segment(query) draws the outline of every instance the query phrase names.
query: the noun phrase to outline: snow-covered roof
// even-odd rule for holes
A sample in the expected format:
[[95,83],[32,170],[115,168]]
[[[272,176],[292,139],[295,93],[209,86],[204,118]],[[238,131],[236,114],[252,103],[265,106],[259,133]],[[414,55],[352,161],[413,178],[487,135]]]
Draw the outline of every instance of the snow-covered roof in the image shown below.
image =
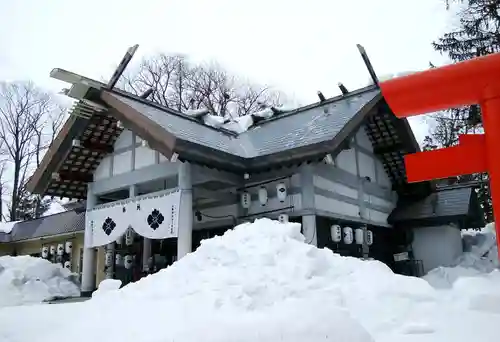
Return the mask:
[[[124,123],[152,148],[169,158],[176,154],[181,160],[235,173],[262,171],[308,161],[320,160],[328,153],[332,153],[343,147],[343,143],[364,125],[377,148],[410,153],[418,151],[418,145],[405,119],[399,120],[385,106],[378,86],[370,86],[299,108],[270,107],[240,118],[221,117],[202,109],[181,113],[131,94],[116,90],[96,89],[92,96],[104,103],[111,109],[106,117],[90,109],[91,117],[64,126],[56,140],[44,157],[41,166],[34,174],[28,185],[31,192],[62,197],[83,199],[86,195],[86,185],[91,182],[95,162],[108,153],[101,148],[100,156],[87,161],[81,151],[71,146],[70,142],[75,139],[97,140],[101,146],[111,149],[124,126],[117,123]],[[393,184],[400,186],[404,181],[405,170],[401,170],[403,154],[397,153],[393,159],[387,161],[388,167],[397,169],[387,171]],[[76,162],[94,165],[78,174],[67,174],[63,171],[74,168]],[[72,187],[64,186],[59,180],[48,177],[54,173],[63,174],[65,182],[70,181]],[[103,139],[102,129],[107,129],[107,138]],[[62,151],[67,148],[72,150],[68,153]],[[411,185],[412,189],[421,185]],[[380,140],[388,134],[389,138]],[[399,145],[394,141],[403,141]]]
[[10,234],[15,225],[21,221],[12,221],[8,222],[0,222],[0,233]]
[[10,242],[19,241],[57,235],[83,232],[85,228],[85,211],[80,211],[73,210],[69,211],[65,211],[50,215],[44,216],[40,218],[31,220],[2,223],[0,223],[0,229],[4,227],[3,231],[0,231],[0,242]]
[[468,186],[459,187],[450,186],[437,189],[434,193],[419,201],[414,201],[405,205],[400,205],[389,215],[388,222],[392,224],[401,224],[408,226],[413,224],[417,225],[428,224],[446,224],[449,222],[457,222],[468,227],[480,227],[484,226],[484,218],[478,202],[477,197],[472,187]]

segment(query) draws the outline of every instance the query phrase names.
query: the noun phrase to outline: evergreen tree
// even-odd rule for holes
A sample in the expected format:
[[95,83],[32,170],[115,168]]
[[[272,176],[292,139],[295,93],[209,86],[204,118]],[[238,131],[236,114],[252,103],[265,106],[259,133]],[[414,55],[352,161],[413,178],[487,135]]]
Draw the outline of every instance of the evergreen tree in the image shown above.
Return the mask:
[[[452,61],[458,62],[500,51],[500,0],[445,0],[447,8],[457,9],[459,24],[455,30],[445,34],[435,42],[433,42],[433,47],[438,51],[449,56]],[[480,107],[476,105],[466,108],[456,108],[436,115],[436,124],[430,136],[426,138],[424,149],[430,149],[438,147],[448,147],[457,144],[459,134],[470,133],[477,133],[482,132]],[[478,193],[480,203],[485,213],[485,219],[490,223],[493,219],[491,199],[487,174],[470,175],[456,178],[456,182],[475,180],[480,182]]]

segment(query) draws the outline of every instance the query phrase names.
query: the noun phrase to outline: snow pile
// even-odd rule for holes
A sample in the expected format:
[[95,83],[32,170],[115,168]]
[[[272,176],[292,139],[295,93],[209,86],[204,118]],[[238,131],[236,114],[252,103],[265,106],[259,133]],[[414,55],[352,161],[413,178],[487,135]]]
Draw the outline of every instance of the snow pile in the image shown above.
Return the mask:
[[120,280],[114,279],[106,279],[102,281],[101,281],[99,285],[97,290],[93,292],[92,297],[98,297],[111,291],[113,291],[117,290],[121,287],[122,283]]
[[[435,290],[426,282],[420,279],[394,275],[386,265],[376,261],[367,261],[339,256],[326,249],[319,249],[305,243],[298,223],[283,224],[266,219],[260,219],[251,224],[242,224],[222,236],[203,241],[197,251],[188,255],[170,267],[118,290],[106,291],[88,301],[74,306],[71,315],[76,318],[67,322],[57,330],[38,337],[38,341],[56,340],[63,337],[76,342],[97,339],[108,339],[152,341],[284,341],[328,341],[368,342],[373,340],[369,332],[379,333],[381,327],[401,328],[400,310],[407,311],[414,301],[427,303],[435,301]],[[428,322],[416,320],[421,332],[432,330]],[[419,333],[417,328],[408,326],[403,334]],[[164,326],[167,322],[168,329],[149,329],[145,332],[144,327]],[[17,334],[18,341],[25,340]]]
[[268,107],[254,113],[252,113],[252,115],[259,118],[268,119],[272,117],[274,113],[272,109],[273,108]]
[[223,117],[215,115],[209,114],[207,114],[203,116],[203,120],[205,125],[217,128],[221,127],[224,123],[225,119]]
[[498,268],[498,258],[494,223],[490,223],[484,228],[480,230],[467,230],[462,233],[462,239],[464,248],[464,252],[456,261],[454,267],[440,267],[430,271],[424,278],[433,286],[437,288],[451,288],[457,279],[464,277],[477,277],[491,272]]
[[[109,318],[107,322],[112,326],[113,312],[126,310],[128,306],[146,307],[150,314],[148,323],[132,323],[139,317],[116,317],[118,326],[134,326],[155,325],[165,321],[170,322],[172,328],[162,332],[161,339],[166,340],[193,341],[197,339],[195,331],[203,331],[203,340],[216,341],[273,341],[277,340],[294,341],[322,341],[332,339],[347,341],[371,341],[370,336],[349,314],[346,308],[344,294],[335,283],[335,279],[351,282],[355,287],[356,277],[351,270],[357,268],[367,270],[371,268],[374,274],[390,274],[390,270],[384,265],[375,263],[372,268],[356,259],[344,259],[326,250],[320,250],[304,243],[299,224],[284,224],[266,219],[260,219],[251,224],[243,224],[228,232],[223,236],[203,241],[199,249],[168,268],[116,291],[109,291],[91,300],[87,305],[100,308],[101,314]],[[68,333],[80,330],[81,326],[68,326]],[[86,338],[105,338],[102,331]],[[109,338],[116,336],[117,331],[110,331]],[[100,324],[97,316],[95,321],[87,324]],[[159,340],[159,334],[150,340]],[[384,284],[392,288],[397,286],[390,284]],[[121,310],[115,303],[121,303]],[[104,308],[110,308],[107,314]]]
[[[204,241],[197,251],[188,255],[167,269],[117,290],[115,282],[105,282],[105,291],[84,303],[55,305],[52,313],[43,306],[0,310],[0,336],[7,340],[22,342],[52,341],[66,339],[74,341],[109,340],[152,342],[163,341],[196,342],[203,341],[220,342],[331,341],[362,342],[379,341],[383,342],[438,341],[469,342],[473,340],[488,342],[498,341],[497,324],[500,324],[500,316],[479,297],[455,303],[458,296],[443,296],[422,279],[396,275],[385,265],[376,261],[366,261],[337,255],[326,249],[319,249],[305,243],[298,223],[283,224],[266,219],[260,219],[251,224],[242,224],[222,236]],[[500,281],[492,278],[482,284],[482,298],[497,299],[491,294],[499,291],[493,284]],[[30,329],[19,329],[20,323],[25,324],[28,316]],[[62,324],[61,317],[71,317]]]
[[38,303],[55,298],[80,296],[79,286],[73,281],[71,272],[57,264],[54,264],[44,259],[27,256],[20,256],[14,257],[8,256],[0,257],[0,307],[34,303]]
[[58,201],[55,201],[51,203],[49,209],[43,213],[43,216],[47,216],[56,214],[61,213],[66,211],[66,210],[62,204],[57,202]]
[[224,128],[232,131],[238,134],[240,134],[247,131],[253,124],[254,123],[253,118],[251,115],[245,115],[236,118],[233,120],[227,123],[222,126]]
[[463,302],[469,309],[491,313],[500,314],[500,293],[499,289],[500,279],[500,271],[495,270],[490,273],[485,275],[472,277],[462,277],[457,279],[453,286],[454,296],[467,299]]
[[201,108],[199,109],[191,109],[187,110],[184,114],[194,118],[199,118],[204,116],[205,115],[209,114],[209,110],[206,108]]
[[9,222],[0,222],[0,233],[4,233],[9,234],[11,233],[13,228],[19,221],[13,221]]

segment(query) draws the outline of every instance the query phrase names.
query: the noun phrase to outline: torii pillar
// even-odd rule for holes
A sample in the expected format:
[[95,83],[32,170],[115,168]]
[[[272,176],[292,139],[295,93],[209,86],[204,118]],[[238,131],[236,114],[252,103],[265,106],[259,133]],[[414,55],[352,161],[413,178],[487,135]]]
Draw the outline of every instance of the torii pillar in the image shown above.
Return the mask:
[[412,154],[405,156],[405,162],[408,182],[417,182],[467,174],[485,172],[489,174],[498,250],[500,260],[500,52],[462,62],[409,75],[379,83],[383,95],[389,106],[396,116],[402,118],[468,105],[479,104],[481,108],[484,134],[475,134],[459,135],[459,145],[452,147]]

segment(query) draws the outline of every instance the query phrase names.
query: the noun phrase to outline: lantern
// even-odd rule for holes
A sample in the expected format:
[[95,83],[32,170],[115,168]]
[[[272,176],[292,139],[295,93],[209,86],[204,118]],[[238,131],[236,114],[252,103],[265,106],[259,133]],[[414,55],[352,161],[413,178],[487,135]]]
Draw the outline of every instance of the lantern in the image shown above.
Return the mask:
[[49,247],[47,246],[43,246],[41,251],[41,255],[43,259],[48,258],[49,254]]
[[133,244],[134,240],[134,231],[130,228],[126,230],[125,235],[125,245],[129,246]]
[[352,244],[353,242],[353,229],[350,227],[344,227],[343,229],[343,233],[344,235],[343,240],[345,244]]
[[356,244],[360,244],[359,245],[363,244],[363,240],[364,232],[362,228],[357,228],[355,229],[355,233],[354,235]]
[[56,253],[56,247],[57,246],[53,245],[51,246],[50,247],[50,255],[55,255]]
[[61,256],[63,255],[65,250],[64,248],[64,244],[60,243],[62,244],[58,244],[57,247],[57,255]]
[[338,243],[342,240],[342,229],[340,225],[332,225],[330,230],[331,232],[331,238],[333,242]]
[[287,194],[287,190],[286,185],[282,182],[281,182],[276,185],[277,196],[278,200],[282,203],[286,200]]
[[250,207],[251,203],[251,197],[250,193],[249,193],[245,191],[241,195],[241,206],[246,209],[247,209]]
[[113,264],[113,252],[111,250],[107,250],[105,254],[105,266],[108,267],[112,266]]
[[122,255],[117,253],[115,256],[115,265],[120,266],[123,264],[123,257]]
[[367,234],[366,241],[368,246],[371,246],[373,243],[373,232],[371,230],[367,230]]
[[268,200],[268,196],[267,189],[264,187],[260,187],[258,193],[258,198],[261,205],[264,206],[267,204]]
[[133,265],[133,255],[125,255],[124,260],[124,265],[126,269],[131,269]]
[[288,223],[289,221],[289,216],[286,214],[280,214],[278,218],[278,221],[281,223]]
[[66,241],[65,246],[65,251],[67,254],[71,254],[72,253],[72,249],[73,245],[72,246],[72,241]]
[[71,266],[72,267],[71,261],[65,261],[64,264],[64,268],[69,269],[67,270],[71,270]]

